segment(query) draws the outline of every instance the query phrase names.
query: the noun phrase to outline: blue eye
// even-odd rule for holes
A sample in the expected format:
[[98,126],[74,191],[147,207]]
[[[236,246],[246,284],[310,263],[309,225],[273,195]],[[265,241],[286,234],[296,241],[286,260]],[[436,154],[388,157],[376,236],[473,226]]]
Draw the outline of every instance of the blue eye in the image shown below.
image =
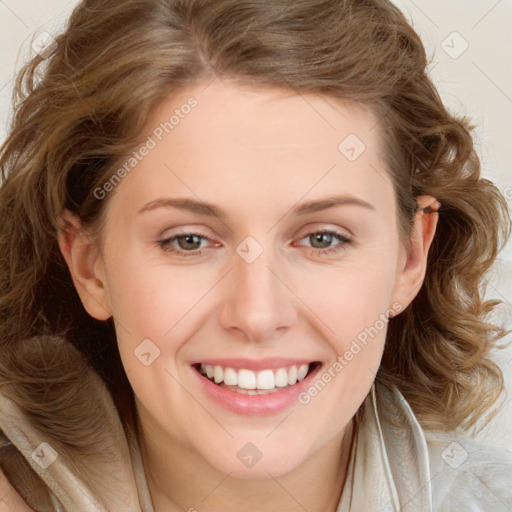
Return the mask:
[[[195,232],[183,232],[163,240],[158,241],[157,244],[166,252],[187,258],[198,255],[204,247],[202,241],[213,242],[210,238]],[[321,230],[308,233],[299,240],[309,239],[313,244],[327,244],[327,246],[322,248],[310,247],[314,254],[321,255],[341,251],[347,244],[351,243],[351,239],[341,233],[330,230]],[[336,238],[340,241],[337,245],[332,245]]]

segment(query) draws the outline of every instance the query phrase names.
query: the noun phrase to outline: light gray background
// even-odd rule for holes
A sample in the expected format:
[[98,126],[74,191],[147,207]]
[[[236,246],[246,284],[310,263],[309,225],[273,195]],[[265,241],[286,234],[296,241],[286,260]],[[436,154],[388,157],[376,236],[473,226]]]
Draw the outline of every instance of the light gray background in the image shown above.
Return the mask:
[[[512,1],[506,0],[395,0],[396,4],[404,11],[421,37],[433,62],[428,69],[446,105],[456,113],[469,116],[477,126],[475,133],[476,148],[481,158],[483,176],[492,180],[508,199],[509,205],[512,209],[512,148],[511,131],[512,103]],[[77,0],[0,0],[0,124],[0,141],[5,139],[11,108],[11,97],[14,76],[25,60],[34,53],[30,46],[32,36],[38,32],[59,33]],[[504,371],[509,388],[502,413],[479,435],[512,450],[512,402],[510,398],[512,387],[512,347],[493,355]],[[489,275],[487,297],[496,297],[505,300],[503,320],[511,325],[512,297],[512,239],[500,255],[493,270]]]

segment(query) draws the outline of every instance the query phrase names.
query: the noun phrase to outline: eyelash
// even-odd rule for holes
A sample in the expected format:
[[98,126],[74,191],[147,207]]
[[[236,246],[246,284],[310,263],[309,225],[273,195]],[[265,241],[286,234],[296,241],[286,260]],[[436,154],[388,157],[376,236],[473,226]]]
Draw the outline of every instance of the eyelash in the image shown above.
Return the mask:
[[[195,252],[202,249],[196,249],[189,251],[185,251],[175,248],[171,245],[175,240],[189,236],[196,236],[199,238],[212,242],[211,239],[197,232],[183,232],[166,239],[158,241],[157,244],[163,251],[178,255],[180,256],[189,257],[193,256]],[[323,249],[309,248],[317,255],[322,255],[333,250],[336,253],[346,248],[345,246],[352,243],[352,239],[339,232],[331,230],[319,230],[317,231],[313,231],[305,234],[300,240],[302,240],[316,234],[329,235],[339,239],[341,242],[337,245]]]

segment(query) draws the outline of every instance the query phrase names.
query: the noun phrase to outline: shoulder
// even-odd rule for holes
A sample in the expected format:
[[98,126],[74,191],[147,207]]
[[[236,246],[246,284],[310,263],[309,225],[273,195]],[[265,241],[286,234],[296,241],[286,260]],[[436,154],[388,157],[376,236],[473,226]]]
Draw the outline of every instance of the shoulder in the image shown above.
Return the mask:
[[[512,511],[512,446],[496,446],[493,441],[489,442],[471,437],[470,433],[456,433],[423,429],[405,400],[397,389],[389,390],[381,388],[381,419],[391,421],[391,425],[398,423],[408,428],[395,428],[383,422],[382,427],[383,433],[388,435],[389,442],[402,458],[411,462],[409,469],[423,468],[423,487],[430,495],[434,512],[445,512],[462,511],[483,512],[507,510]],[[402,468],[404,463],[397,454],[389,453],[401,483],[410,481]],[[412,436],[416,443],[410,444],[404,453],[405,441]]]
[[0,469],[0,512],[34,512],[25,502],[12,486],[7,479],[3,472]]
[[512,451],[476,440],[470,437],[455,436],[442,432],[426,432],[425,436],[429,453],[429,461],[431,472],[431,484],[435,510],[441,512],[455,510],[467,510],[484,511],[505,509],[510,510],[512,506]]

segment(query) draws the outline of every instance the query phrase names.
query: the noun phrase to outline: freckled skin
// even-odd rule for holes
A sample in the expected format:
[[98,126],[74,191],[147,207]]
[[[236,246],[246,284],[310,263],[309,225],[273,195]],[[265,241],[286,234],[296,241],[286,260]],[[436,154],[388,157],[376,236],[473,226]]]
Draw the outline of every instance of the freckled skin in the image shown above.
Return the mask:
[[[247,417],[228,412],[203,393],[189,361],[221,357],[297,357],[320,361],[328,368],[361,332],[397,303],[405,310],[421,286],[437,215],[418,215],[414,250],[408,257],[398,238],[394,189],[373,168],[385,173],[375,117],[362,105],[339,103],[309,94],[308,100],[284,90],[250,90],[218,79],[205,88],[205,84],[189,87],[161,104],[147,124],[147,135],[193,95],[198,104],[110,193],[103,253],[85,263],[88,273],[76,267],[76,284],[87,311],[98,319],[114,317],[121,358],[134,391],[144,440],[143,455],[156,511],[196,508],[210,511],[303,510],[274,478],[308,511],[335,511],[344,478],[352,436],[351,419],[368,393],[380,363],[386,334],[384,328],[306,405],[298,402],[281,413],[265,417]],[[145,204],[162,197],[184,197],[216,204],[228,214],[224,220],[166,207],[137,214]],[[358,197],[373,205],[374,211],[355,205],[345,205],[302,216],[288,214],[297,203],[345,194]],[[337,148],[350,133],[362,139],[367,149],[352,163]],[[134,355],[135,348],[148,338],[161,350],[154,362],[146,367]],[[205,237],[200,248],[184,250],[176,239],[164,248],[159,242],[191,231]],[[235,250],[250,235],[264,250],[250,265]],[[243,465],[236,453],[249,441],[263,454],[253,467]],[[312,244],[311,233],[329,230],[351,239],[347,244],[334,237]],[[85,257],[87,248],[67,251],[65,241],[60,244],[69,265]],[[434,199],[425,197],[419,200],[427,206]]]

